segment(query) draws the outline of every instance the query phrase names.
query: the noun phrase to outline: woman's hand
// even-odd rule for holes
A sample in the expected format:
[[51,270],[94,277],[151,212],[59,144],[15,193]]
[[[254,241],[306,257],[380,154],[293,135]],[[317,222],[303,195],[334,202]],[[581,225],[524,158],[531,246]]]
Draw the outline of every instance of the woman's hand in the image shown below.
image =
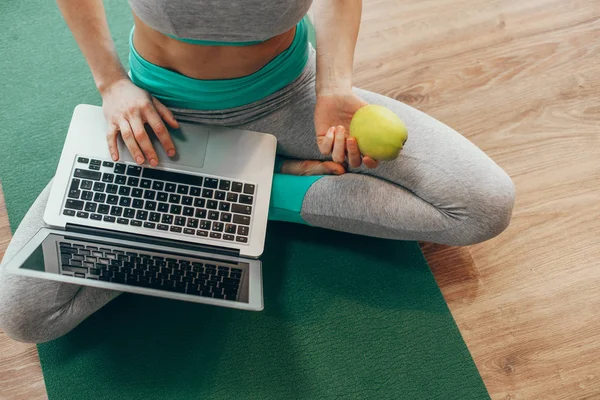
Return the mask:
[[317,143],[320,151],[323,155],[327,155],[331,154],[333,161],[341,164],[347,159],[350,167],[357,168],[363,163],[369,168],[374,168],[378,166],[378,162],[370,157],[361,155],[355,138],[349,137],[349,126],[353,116],[356,111],[367,104],[350,90],[342,92],[334,92],[317,95],[317,99],[315,109],[315,128],[317,136]]
[[126,146],[137,163],[142,164],[146,158],[152,167],[158,165],[158,157],[143,124],[147,123],[152,129],[170,158],[176,154],[175,147],[163,120],[167,122],[172,128],[179,128],[178,124],[170,110],[147,92],[133,84],[129,79],[124,78],[116,81],[104,89],[101,93],[103,101],[103,109],[108,125],[107,140],[112,159],[116,161],[119,157],[117,142],[117,135],[120,133]]

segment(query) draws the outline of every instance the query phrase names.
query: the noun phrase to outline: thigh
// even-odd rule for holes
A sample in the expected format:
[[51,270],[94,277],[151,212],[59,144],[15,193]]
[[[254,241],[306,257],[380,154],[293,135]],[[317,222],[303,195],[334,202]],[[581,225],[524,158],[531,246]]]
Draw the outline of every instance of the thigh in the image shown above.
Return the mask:
[[475,201],[479,193],[492,194],[511,189],[512,183],[504,171],[480,149],[455,130],[434,118],[410,106],[385,96],[360,89],[355,89],[356,94],[370,103],[384,106],[392,110],[405,122],[408,132],[408,139],[398,158],[393,161],[382,163],[375,170],[367,170],[362,166],[358,172],[367,173],[403,186],[419,197],[438,208],[444,210],[452,211],[457,208],[461,208]]
[[[406,124],[409,134],[407,142],[400,155],[395,161],[383,162],[375,169],[358,168],[350,172],[370,175],[404,187],[431,204],[440,208],[450,208],[467,203],[473,192],[480,188],[484,190],[486,183],[493,186],[500,180],[505,181],[509,180],[505,173],[481,150],[456,131],[432,117],[410,106],[382,95],[356,88],[355,93],[369,103],[385,106],[395,112]],[[278,153],[284,156],[303,159],[326,159],[318,150],[314,125],[314,109],[316,101],[314,82],[295,95],[285,106],[262,118],[244,125],[245,128],[274,134],[278,140]]]

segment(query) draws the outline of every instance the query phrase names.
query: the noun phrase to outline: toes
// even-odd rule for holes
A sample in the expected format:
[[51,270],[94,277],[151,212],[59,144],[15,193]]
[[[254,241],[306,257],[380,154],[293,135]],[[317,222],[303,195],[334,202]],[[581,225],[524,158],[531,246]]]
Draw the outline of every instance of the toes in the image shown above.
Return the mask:
[[344,166],[338,163],[330,161],[326,161],[328,162],[321,162],[320,167],[325,171],[320,174],[327,174],[340,175],[345,173],[346,172]]
[[343,165],[332,161],[321,162],[317,161],[305,161],[300,175],[340,175],[345,173],[345,169]]
[[330,161],[323,162],[314,160],[285,160],[281,168],[281,173],[295,175],[303,175],[307,176],[312,175],[340,175],[346,172],[344,166],[338,163]]

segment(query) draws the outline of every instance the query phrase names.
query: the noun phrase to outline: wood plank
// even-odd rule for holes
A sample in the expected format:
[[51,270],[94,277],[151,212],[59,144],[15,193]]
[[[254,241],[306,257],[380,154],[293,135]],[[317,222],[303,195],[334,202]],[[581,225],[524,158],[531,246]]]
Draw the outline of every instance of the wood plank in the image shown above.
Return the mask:
[[517,198],[512,225],[502,236],[464,250],[426,244],[422,248],[493,399],[570,399],[593,398],[600,393],[600,290],[599,286],[600,230],[600,99],[600,9],[593,1],[437,1],[415,2],[366,1],[365,15],[369,22],[363,25],[356,60],[355,84],[408,103],[442,120],[472,140],[510,173],[517,187]]

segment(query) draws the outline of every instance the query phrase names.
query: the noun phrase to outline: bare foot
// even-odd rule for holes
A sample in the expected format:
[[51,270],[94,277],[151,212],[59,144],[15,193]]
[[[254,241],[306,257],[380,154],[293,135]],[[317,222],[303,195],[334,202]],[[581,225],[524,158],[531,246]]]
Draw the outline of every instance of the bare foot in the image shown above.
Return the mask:
[[338,163],[331,161],[303,160],[285,160],[281,167],[281,173],[285,174],[305,176],[314,175],[340,175],[346,173],[344,166]]

